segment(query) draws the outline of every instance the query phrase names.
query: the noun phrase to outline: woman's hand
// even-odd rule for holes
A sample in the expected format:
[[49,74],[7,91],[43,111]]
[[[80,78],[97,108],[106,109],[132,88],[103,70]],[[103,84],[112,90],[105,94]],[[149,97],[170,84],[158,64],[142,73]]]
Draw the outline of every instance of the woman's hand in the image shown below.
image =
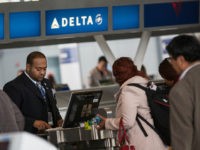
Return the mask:
[[105,123],[107,118],[104,117],[98,114],[97,115],[101,120],[101,122],[97,125],[97,129],[104,129],[105,127]]

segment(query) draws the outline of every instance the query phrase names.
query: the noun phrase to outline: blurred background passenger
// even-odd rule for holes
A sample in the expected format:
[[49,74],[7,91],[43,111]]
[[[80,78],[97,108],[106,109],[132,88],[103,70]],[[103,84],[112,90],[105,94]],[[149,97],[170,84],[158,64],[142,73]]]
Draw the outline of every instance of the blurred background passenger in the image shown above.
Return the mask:
[[67,83],[63,84],[57,84],[54,76],[52,73],[50,73],[47,75],[47,79],[51,82],[53,93],[55,94],[56,91],[69,91],[70,89],[68,84]]
[[112,77],[112,72],[107,69],[107,64],[108,64],[107,60],[104,56],[100,56],[102,57],[99,57],[97,66],[90,71],[89,80],[89,86],[92,87],[108,84],[113,84],[114,82],[113,75]]
[[21,131],[24,129],[24,118],[22,114],[18,108],[12,101],[8,96],[6,93],[1,90],[0,91],[0,133],[12,132]]
[[47,78],[51,83],[53,89],[55,89],[56,83],[56,81],[54,75],[51,73],[50,72],[47,76]]
[[160,63],[159,68],[159,73],[164,80],[166,84],[167,85],[171,87],[177,82],[179,76],[171,64],[169,58],[166,58]]
[[120,86],[120,90],[116,93],[115,98],[117,103],[116,108],[116,118],[105,118],[100,116],[102,120],[99,124],[100,128],[106,127],[104,128],[114,130],[119,130],[119,123],[121,118],[123,118],[123,122],[130,142],[130,145],[134,146],[136,150],[167,150],[167,147],[163,143],[158,134],[153,130],[145,123],[141,121],[142,125],[148,134],[147,138],[143,133],[136,120],[136,115],[139,114],[149,122],[153,125],[153,120],[150,113],[150,109],[148,105],[147,98],[145,92],[141,89],[137,87],[127,85],[131,83],[136,83],[146,87],[149,80],[146,76],[143,71],[138,71],[136,66],[130,58],[126,57],[121,57],[114,62],[113,67],[113,73],[115,77],[116,81]]

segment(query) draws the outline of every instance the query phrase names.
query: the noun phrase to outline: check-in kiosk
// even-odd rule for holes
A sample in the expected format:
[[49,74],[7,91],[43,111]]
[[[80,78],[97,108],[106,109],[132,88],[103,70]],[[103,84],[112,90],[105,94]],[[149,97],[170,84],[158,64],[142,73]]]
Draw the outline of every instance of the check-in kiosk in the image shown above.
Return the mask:
[[70,98],[65,117],[63,127],[61,128],[56,128],[47,130],[48,136],[48,140],[58,146],[61,150],[64,149],[105,149],[109,150],[114,148],[117,147],[116,142],[116,134],[114,131],[108,130],[100,130],[96,129],[96,124],[97,126],[98,122],[95,117],[98,112],[98,108],[102,95],[102,90],[91,90],[83,91],[84,90],[80,91],[72,92]]

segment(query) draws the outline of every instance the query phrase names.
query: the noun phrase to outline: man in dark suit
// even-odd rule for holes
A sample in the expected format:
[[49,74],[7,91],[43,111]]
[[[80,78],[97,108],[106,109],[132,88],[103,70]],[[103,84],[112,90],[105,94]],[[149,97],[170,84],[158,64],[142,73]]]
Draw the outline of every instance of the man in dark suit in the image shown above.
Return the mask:
[[170,56],[170,61],[174,68],[175,68],[176,72],[180,74],[179,81],[175,85],[170,92],[170,96],[169,96],[171,108],[170,106],[170,120],[171,134],[172,150],[200,150],[200,77],[199,79],[200,71],[200,43],[197,38],[193,36],[185,35],[181,35],[176,37],[171,41],[167,47],[167,50]]
[[58,109],[56,105],[56,100],[53,94],[51,87],[52,87],[50,83],[47,79],[44,78],[46,73],[47,65],[46,57],[43,53],[36,51],[31,53],[27,56],[26,67],[26,71],[25,71],[19,76],[6,84],[5,85],[3,89],[10,97],[19,108],[24,116],[25,118],[25,131],[27,131],[33,133],[37,133],[45,130],[46,129],[53,127],[57,127],[62,125],[63,121],[59,113]]

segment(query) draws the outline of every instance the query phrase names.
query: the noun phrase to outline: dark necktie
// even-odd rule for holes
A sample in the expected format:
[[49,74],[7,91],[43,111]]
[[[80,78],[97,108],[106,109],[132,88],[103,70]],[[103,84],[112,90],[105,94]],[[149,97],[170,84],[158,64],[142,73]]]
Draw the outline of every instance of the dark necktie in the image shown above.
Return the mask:
[[47,104],[48,114],[48,123],[52,125],[53,125],[52,120],[52,113],[50,111],[49,105],[48,105],[46,97],[46,93],[45,88],[41,85],[42,84],[37,82],[36,85],[40,91],[41,94],[45,103]]
[[41,94],[44,100],[46,100],[46,93],[44,88],[40,83],[36,83],[36,85],[40,91]]

